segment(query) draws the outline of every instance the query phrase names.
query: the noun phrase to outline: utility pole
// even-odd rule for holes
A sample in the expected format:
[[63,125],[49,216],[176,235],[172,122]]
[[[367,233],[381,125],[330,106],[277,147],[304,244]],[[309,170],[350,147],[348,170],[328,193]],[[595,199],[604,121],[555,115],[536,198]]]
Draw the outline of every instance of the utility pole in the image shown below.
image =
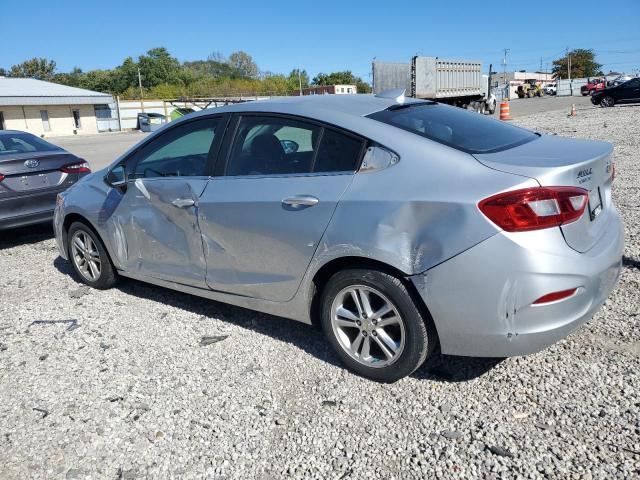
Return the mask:
[[509,87],[509,83],[507,80],[506,76],[507,54],[509,53],[510,49],[506,48],[503,49],[504,54],[503,59],[503,82],[505,83],[506,87],[506,94],[505,98],[509,99],[510,95]]
[[138,75],[138,80],[141,97],[142,99],[143,97],[143,90],[141,80],[141,74],[139,66],[137,69]]
[[299,89],[299,95],[301,96],[303,95],[302,91],[301,78],[301,72],[300,67],[298,67],[298,71]]
[[138,66],[137,70],[138,74],[138,80],[141,98],[140,100],[141,104],[141,110],[144,114],[144,98],[142,85],[141,80],[141,76],[140,69]]

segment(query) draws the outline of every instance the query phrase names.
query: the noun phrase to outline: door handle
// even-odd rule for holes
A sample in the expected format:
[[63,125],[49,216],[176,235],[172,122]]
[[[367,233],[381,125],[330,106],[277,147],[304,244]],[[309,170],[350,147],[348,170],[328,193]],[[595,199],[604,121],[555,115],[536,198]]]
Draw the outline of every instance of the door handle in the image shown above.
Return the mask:
[[313,196],[309,195],[295,195],[297,196],[288,197],[282,200],[282,204],[293,207],[303,207],[301,206],[309,207],[313,206],[319,203],[319,199]]
[[171,202],[175,207],[180,208],[187,208],[195,205],[195,200],[194,200],[190,198],[180,198],[176,199]]

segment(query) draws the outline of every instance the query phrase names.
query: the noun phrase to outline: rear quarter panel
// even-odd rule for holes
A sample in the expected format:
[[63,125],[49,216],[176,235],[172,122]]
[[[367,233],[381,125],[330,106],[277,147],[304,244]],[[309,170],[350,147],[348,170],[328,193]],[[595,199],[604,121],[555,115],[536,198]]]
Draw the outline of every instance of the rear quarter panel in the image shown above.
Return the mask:
[[498,229],[479,212],[477,205],[479,200],[505,190],[538,185],[534,180],[517,175],[495,171],[482,165],[470,155],[390,126],[384,134],[376,137],[376,141],[397,152],[400,157],[399,163],[384,170],[357,173],[351,185],[345,193],[317,250],[312,267],[317,269],[333,259],[346,256],[370,258],[386,263],[409,275],[420,273],[460,253],[497,233]]

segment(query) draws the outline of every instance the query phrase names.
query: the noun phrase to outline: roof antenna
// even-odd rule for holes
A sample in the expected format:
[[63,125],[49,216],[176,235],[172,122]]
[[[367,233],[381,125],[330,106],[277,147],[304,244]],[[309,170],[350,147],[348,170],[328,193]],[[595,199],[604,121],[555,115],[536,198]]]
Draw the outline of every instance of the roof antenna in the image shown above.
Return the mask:
[[383,91],[375,95],[375,97],[379,98],[394,99],[397,103],[402,104],[406,101],[405,100],[406,88],[397,88],[395,89],[391,89]]

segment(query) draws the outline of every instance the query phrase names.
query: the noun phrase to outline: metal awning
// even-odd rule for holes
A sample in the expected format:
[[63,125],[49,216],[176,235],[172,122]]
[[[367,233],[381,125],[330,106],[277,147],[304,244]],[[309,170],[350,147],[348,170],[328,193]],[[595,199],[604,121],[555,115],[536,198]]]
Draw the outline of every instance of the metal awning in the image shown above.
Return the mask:
[[52,105],[108,104],[114,102],[113,97],[108,94],[29,78],[6,78],[0,77],[0,106]]

